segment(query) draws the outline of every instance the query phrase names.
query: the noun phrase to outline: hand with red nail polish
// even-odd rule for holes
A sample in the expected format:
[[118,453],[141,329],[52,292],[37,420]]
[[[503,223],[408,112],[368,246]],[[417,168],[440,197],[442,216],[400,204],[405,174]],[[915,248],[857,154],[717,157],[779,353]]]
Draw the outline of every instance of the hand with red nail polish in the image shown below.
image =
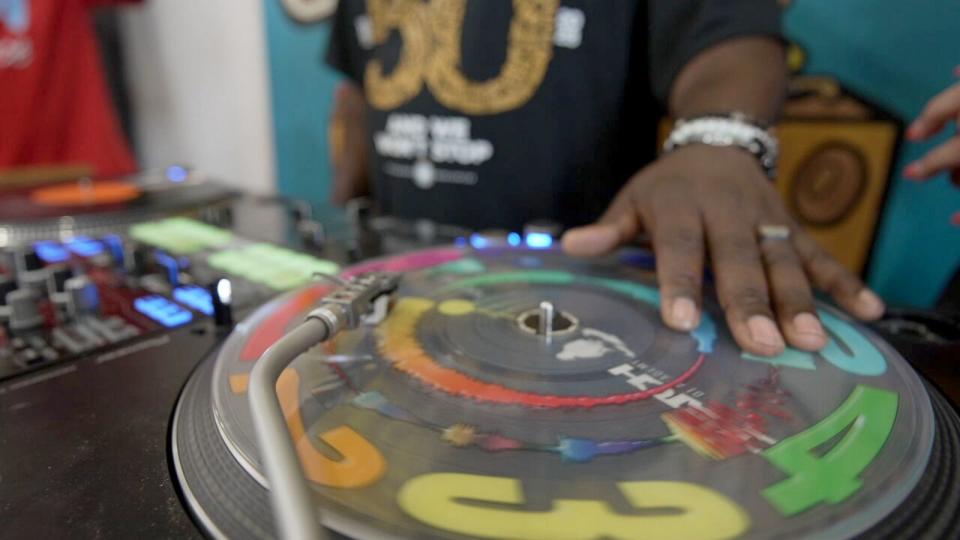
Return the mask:
[[[952,121],[955,127],[953,136],[904,168],[903,175],[910,180],[923,181],[943,172],[949,172],[953,184],[960,188],[960,132],[956,126],[960,126],[960,83],[956,83],[931,99],[920,115],[908,128],[906,134],[907,138],[912,141],[924,140],[942,131]],[[960,225],[959,213],[952,216],[951,221],[954,225]],[[954,73],[960,77],[960,66],[956,67]]]
[[[960,83],[957,83],[932,98],[921,113],[908,128],[906,133],[908,140],[919,141],[927,139],[939,133],[952,122],[956,125],[960,120]],[[916,180],[924,180],[940,173],[951,171],[955,177],[960,169],[960,137],[955,133],[953,137],[930,151],[925,155],[905,168],[904,175],[908,178]]]

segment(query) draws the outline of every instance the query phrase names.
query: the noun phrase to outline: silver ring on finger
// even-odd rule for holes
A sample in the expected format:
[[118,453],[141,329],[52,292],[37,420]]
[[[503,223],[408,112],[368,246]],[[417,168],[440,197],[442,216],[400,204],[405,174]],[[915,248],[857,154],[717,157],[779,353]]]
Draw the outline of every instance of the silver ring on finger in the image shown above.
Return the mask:
[[761,242],[774,241],[780,241],[789,240],[791,237],[791,229],[788,225],[774,224],[761,224],[757,226],[757,233],[758,237]]

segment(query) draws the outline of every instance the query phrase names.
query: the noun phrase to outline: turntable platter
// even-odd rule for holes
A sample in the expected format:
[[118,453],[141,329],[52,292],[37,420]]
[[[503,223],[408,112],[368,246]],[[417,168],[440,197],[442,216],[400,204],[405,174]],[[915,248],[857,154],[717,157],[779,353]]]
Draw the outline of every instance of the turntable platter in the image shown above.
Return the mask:
[[195,215],[224,207],[238,196],[238,192],[208,180],[203,174],[174,166],[164,171],[148,171],[122,178],[89,180],[83,179],[62,182],[0,188],[0,248],[23,245],[42,240],[57,240],[74,236],[94,236],[125,231],[131,225],[151,219],[177,215]]
[[[350,537],[613,538],[777,538],[846,537],[872,530],[906,500],[928,469],[936,429],[934,411],[922,382],[893,349],[837,311],[823,305],[819,313],[833,340],[818,355],[791,350],[773,360],[742,353],[727,332],[715,300],[707,298],[703,323],[689,334],[669,330],[658,321],[659,295],[646,257],[627,252],[604,260],[572,260],[552,250],[442,248],[378,261],[353,270],[385,269],[406,271],[396,303],[385,322],[345,333],[296,359],[278,382],[278,394],[305,473],[328,527]],[[189,382],[177,408],[172,438],[174,463],[184,496],[198,521],[215,537],[261,537],[275,534],[246,395],[248,374],[263,350],[303,319],[329,287],[316,285],[274,300],[246,319]]]

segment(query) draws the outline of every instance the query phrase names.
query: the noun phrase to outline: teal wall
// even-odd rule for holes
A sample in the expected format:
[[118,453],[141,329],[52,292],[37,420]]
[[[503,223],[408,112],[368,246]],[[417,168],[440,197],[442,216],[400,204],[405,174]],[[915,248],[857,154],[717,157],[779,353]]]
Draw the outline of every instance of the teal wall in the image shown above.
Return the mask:
[[338,213],[328,202],[330,179],[329,151],[327,145],[327,129],[335,86],[339,76],[325,66],[324,59],[329,31],[329,24],[325,22],[305,24],[295,22],[287,16],[278,0],[264,0],[271,97],[273,112],[278,191],[282,194],[311,200],[323,216],[333,220]]
[[[796,0],[787,12],[786,25],[788,34],[807,50],[809,73],[833,75],[849,88],[908,122],[918,114],[928,99],[954,82],[952,71],[960,62],[960,2],[953,0]],[[905,165],[934,145],[936,141],[922,144],[905,143],[898,158],[869,271],[869,282],[891,303],[929,306],[960,263],[960,229],[949,224],[951,213],[960,209],[960,191],[950,185],[945,175],[925,184],[917,184],[903,178],[900,173]]]

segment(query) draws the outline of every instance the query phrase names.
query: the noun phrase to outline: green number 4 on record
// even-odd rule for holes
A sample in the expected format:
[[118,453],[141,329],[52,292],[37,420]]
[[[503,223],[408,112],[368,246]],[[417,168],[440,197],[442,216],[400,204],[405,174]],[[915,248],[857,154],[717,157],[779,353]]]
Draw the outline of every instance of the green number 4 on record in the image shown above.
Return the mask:
[[[893,392],[859,384],[838,409],[812,427],[783,441],[762,453],[768,460],[790,477],[763,490],[764,497],[784,515],[792,516],[822,502],[837,504],[854,494],[863,484],[858,477],[878,454],[892,431],[898,408],[898,395]],[[821,457],[814,452],[817,448],[847,430],[837,443]]]

